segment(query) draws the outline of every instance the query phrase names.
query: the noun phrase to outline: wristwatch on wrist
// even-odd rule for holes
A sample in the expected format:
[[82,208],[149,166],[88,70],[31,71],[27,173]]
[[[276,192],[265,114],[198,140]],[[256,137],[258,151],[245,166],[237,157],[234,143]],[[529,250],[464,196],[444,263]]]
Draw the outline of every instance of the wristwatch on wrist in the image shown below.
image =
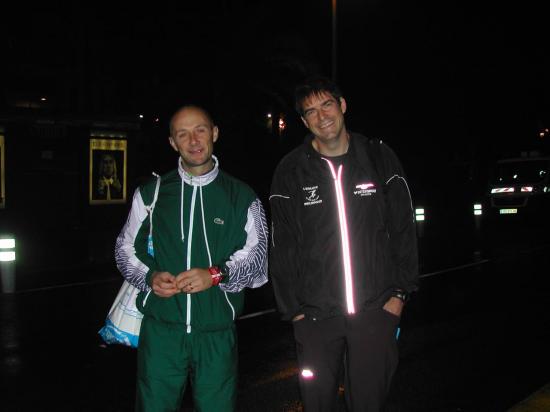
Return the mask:
[[404,303],[408,300],[409,296],[409,294],[405,291],[401,289],[395,289],[392,293],[392,297],[395,297],[399,299]]
[[216,286],[220,283],[224,276],[224,275],[221,271],[218,266],[213,266],[208,268],[209,273],[210,272],[212,280],[212,286]]

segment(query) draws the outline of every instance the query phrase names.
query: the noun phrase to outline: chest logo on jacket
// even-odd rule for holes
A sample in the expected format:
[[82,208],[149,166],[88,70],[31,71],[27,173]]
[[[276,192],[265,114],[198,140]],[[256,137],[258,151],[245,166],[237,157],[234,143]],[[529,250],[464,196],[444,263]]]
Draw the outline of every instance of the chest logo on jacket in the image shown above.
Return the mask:
[[322,198],[321,200],[318,191],[319,187],[317,186],[311,186],[307,187],[303,187],[304,194],[306,202],[305,201],[303,205],[308,206],[322,203]]
[[356,185],[355,189],[357,189],[353,192],[355,196],[356,195],[363,197],[364,196],[370,196],[375,193],[376,193],[376,188],[374,184],[375,183],[369,182],[367,183],[363,183]]

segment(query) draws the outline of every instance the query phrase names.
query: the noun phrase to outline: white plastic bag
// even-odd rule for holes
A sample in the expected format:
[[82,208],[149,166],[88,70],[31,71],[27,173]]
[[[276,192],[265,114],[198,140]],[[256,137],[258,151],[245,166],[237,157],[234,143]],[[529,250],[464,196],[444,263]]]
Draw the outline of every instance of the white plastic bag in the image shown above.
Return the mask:
[[[109,312],[104,325],[98,332],[107,344],[120,344],[132,347],[137,348],[139,339],[139,335],[143,314],[136,308],[136,299],[140,291],[125,280],[122,285],[116,298]],[[153,236],[153,222],[152,218],[154,209],[158,196],[161,179],[159,175],[153,173],[157,178],[155,191],[152,203],[147,208],[150,223],[147,244],[148,254],[154,257]],[[144,305],[151,291],[150,289],[144,301]]]
[[124,281],[114,302],[109,312],[103,328],[98,332],[107,344],[120,344],[136,348],[138,345],[140,328],[143,315],[136,307],[136,300],[139,290],[126,281]]

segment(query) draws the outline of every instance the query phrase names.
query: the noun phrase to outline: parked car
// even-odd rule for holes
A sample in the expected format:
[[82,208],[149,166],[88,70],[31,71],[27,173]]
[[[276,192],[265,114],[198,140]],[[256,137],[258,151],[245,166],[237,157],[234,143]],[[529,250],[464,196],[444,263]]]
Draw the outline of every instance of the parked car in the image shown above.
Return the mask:
[[[531,213],[542,211],[543,203],[547,202],[550,197],[550,157],[524,157],[526,158],[502,159],[497,162],[493,178],[489,185],[489,194],[491,212],[495,212],[501,215],[509,215]],[[547,214],[550,211],[546,209]]]

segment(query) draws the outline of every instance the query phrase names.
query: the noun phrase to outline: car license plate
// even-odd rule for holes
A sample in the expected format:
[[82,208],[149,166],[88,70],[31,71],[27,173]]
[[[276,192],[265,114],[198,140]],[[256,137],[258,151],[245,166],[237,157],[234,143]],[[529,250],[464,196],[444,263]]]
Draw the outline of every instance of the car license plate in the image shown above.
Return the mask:
[[517,214],[517,209],[515,208],[507,208],[505,209],[501,209],[499,210],[500,214]]

